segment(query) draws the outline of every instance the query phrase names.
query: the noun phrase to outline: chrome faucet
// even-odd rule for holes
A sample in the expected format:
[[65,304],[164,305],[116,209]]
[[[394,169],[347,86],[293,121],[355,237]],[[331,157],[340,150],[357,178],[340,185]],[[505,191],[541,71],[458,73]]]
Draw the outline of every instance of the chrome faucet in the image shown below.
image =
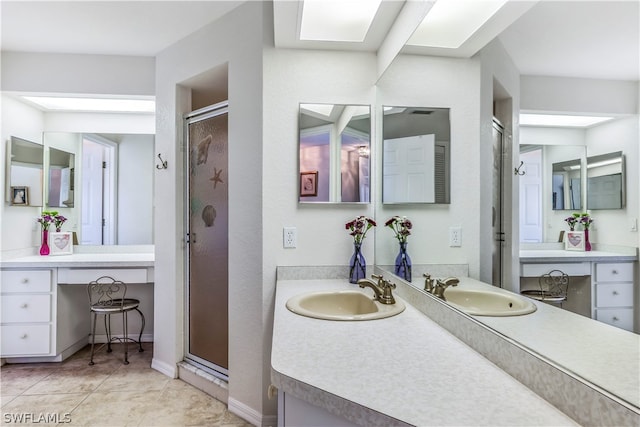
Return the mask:
[[357,281],[358,285],[362,288],[369,287],[375,292],[374,300],[376,300],[383,304],[395,304],[395,300],[392,294],[392,289],[396,289],[396,285],[388,280],[384,279],[382,275],[372,275],[372,279],[377,279],[377,284],[374,280],[365,278]]
[[443,299],[441,300],[446,300],[444,293],[447,287],[452,286],[456,287],[459,282],[459,279],[454,277],[449,277],[442,280],[436,280],[436,284],[435,284],[431,293],[437,297]]

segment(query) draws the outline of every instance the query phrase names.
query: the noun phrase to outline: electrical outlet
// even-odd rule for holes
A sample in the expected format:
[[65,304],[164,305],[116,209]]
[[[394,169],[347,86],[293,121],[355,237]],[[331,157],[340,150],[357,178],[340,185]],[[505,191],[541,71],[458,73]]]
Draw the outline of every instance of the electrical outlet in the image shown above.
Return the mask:
[[457,226],[458,227],[450,227],[449,232],[449,246],[452,247],[460,247],[461,245],[461,227]]
[[296,248],[297,244],[297,229],[294,227],[284,227],[283,230],[283,247],[286,248]]

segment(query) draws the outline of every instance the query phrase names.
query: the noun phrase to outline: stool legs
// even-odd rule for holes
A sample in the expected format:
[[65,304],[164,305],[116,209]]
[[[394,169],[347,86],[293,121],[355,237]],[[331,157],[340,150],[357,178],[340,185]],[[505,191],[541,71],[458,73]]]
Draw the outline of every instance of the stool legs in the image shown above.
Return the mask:
[[[124,364],[129,365],[128,356],[128,341],[138,342],[139,352],[144,352],[141,339],[146,324],[146,320],[144,315],[138,308],[134,309],[138,312],[141,318],[141,328],[139,334],[138,340],[133,339],[128,337],[128,312],[126,311],[122,312],[123,318],[123,338],[111,337],[110,314],[105,314],[104,317],[105,329],[107,340],[106,344],[107,346],[107,352],[112,352],[111,343],[114,340],[118,340],[124,343]],[[95,346],[95,333],[97,321],[97,313],[92,312],[91,352],[89,365],[94,365],[93,359],[95,352],[94,348]]]

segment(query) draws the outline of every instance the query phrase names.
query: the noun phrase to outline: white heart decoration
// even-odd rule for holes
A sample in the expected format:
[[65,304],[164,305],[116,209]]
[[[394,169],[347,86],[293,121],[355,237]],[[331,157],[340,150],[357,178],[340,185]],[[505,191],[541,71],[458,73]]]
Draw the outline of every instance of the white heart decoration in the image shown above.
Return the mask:
[[582,239],[582,236],[573,234],[572,234],[568,237],[571,245],[575,247],[576,246],[577,246],[581,243]]
[[54,240],[54,242],[55,246],[61,250],[68,246],[69,241],[69,237],[67,234],[66,236],[60,237],[56,237]]

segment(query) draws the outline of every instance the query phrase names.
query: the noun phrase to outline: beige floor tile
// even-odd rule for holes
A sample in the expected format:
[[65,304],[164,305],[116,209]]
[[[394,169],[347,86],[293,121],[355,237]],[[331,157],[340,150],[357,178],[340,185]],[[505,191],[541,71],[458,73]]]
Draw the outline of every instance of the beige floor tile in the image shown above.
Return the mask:
[[101,426],[107,426],[111,427],[120,426],[137,426],[147,412],[157,412],[160,408],[159,399],[161,392],[157,391],[142,392],[136,391],[124,392],[94,392],[77,407],[71,414],[71,421],[70,426],[75,426],[79,425],[96,427]]
[[5,365],[0,370],[0,387],[2,395],[19,395],[40,381],[48,376],[54,371],[46,367],[37,367],[29,368],[22,365]]
[[121,367],[111,375],[95,390],[101,392],[112,391],[161,391],[171,379],[155,370],[147,367],[141,368],[133,367],[130,365]]
[[[67,394],[56,394],[44,396],[40,395],[22,395],[17,397],[2,407],[2,421],[3,425],[15,424],[21,427],[32,425],[38,426],[49,425],[54,424],[41,421],[45,419],[53,420],[47,417],[57,417],[57,420],[64,421],[67,416],[72,413],[73,409],[81,403],[88,395],[84,393],[71,393]],[[16,417],[22,417],[22,422],[18,423]]]
[[51,374],[28,389],[22,394],[27,395],[46,394],[63,393],[88,393],[97,389],[111,374],[110,372],[102,372],[90,366],[73,370],[61,369]]

